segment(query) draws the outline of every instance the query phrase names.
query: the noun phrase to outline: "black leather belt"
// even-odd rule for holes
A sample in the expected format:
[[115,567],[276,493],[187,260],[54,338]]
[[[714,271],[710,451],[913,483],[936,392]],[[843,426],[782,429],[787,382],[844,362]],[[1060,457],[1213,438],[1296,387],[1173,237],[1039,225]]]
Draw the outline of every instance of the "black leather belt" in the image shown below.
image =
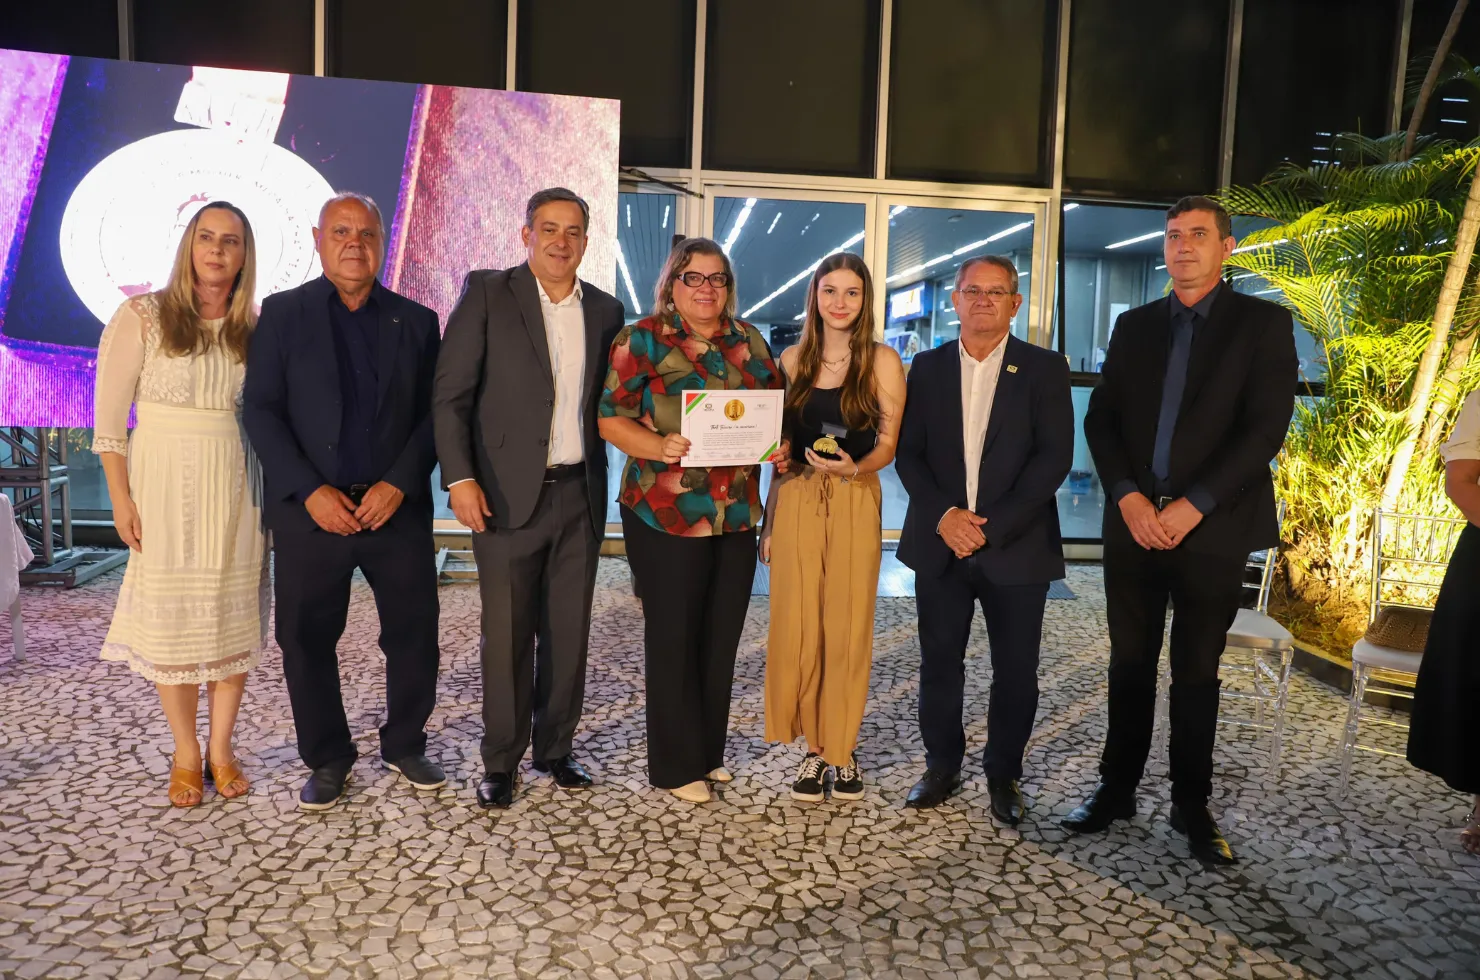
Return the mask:
[[355,484],[347,487],[339,487],[338,489],[343,493],[357,506],[362,502],[365,495],[370,488],[370,484]]
[[558,465],[546,468],[543,483],[553,483],[585,475],[585,465],[583,461],[578,463]]

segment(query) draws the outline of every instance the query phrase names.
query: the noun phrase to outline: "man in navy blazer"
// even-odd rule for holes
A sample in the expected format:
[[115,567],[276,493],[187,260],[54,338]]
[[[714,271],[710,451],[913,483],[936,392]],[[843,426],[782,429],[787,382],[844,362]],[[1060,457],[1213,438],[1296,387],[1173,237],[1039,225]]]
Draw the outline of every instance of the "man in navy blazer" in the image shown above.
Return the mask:
[[437,585],[432,533],[431,473],[435,465],[430,396],[440,340],[436,313],[383,287],[377,279],[386,240],[380,210],[370,198],[346,192],[325,203],[314,233],[325,276],[265,299],[250,347],[244,389],[243,423],[264,471],[264,519],[274,535],[276,626],[302,759],[313,771],[298,797],[304,810],[328,809],[339,800],[357,754],[343,706],[336,648],[346,624],[352,573],[361,568],[376,598],[387,670],[387,720],[380,733],[382,759],[419,789],[443,786],[445,775],[426,756],[425,726],[434,705],[439,658]]
[[959,268],[952,297],[960,322],[960,339],[914,357],[895,467],[911,499],[896,554],[914,572],[922,659],[918,718],[926,751],[926,773],[908,794],[907,807],[934,808],[958,788],[966,744],[963,724],[964,656],[976,603],[980,603],[987,626],[993,671],[984,762],[992,810],[1006,824],[1016,826],[1025,808],[1018,784],[1038,702],[1037,668],[1048,585],[1065,574],[1055,493],[1073,465],[1074,422],[1067,364],[1063,356],[1013,338],[1008,331],[1022,302],[1015,265],[1002,256],[970,258]]

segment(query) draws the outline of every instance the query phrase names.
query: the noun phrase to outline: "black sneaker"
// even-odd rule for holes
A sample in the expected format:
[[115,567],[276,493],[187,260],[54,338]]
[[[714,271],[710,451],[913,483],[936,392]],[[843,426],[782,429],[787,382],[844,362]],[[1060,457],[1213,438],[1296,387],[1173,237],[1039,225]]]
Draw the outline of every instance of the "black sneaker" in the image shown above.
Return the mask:
[[802,761],[791,789],[791,798],[806,802],[821,802],[825,799],[823,781],[827,766],[823,759],[815,753],[808,753]]
[[864,794],[864,784],[857,763],[856,754],[850,754],[849,762],[842,766],[836,767],[832,791],[833,799],[851,801],[861,799]]

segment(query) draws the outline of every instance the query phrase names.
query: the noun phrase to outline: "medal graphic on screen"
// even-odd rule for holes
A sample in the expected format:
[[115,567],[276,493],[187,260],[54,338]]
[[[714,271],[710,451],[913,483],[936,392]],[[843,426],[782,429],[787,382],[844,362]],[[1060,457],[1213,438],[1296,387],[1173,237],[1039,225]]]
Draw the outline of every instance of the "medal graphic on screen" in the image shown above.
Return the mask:
[[175,109],[174,120],[196,127],[155,134],[126,145],[103,159],[83,178],[70,197],[61,224],[59,245],[66,275],[85,306],[105,323],[124,299],[161,288],[167,280],[181,234],[200,207],[214,200],[228,200],[246,213],[254,229],[257,264],[257,302],[269,294],[299,285],[318,273],[311,231],[320,207],[335,191],[309,162],[273,142],[284,111],[290,76],[280,73],[195,67]]

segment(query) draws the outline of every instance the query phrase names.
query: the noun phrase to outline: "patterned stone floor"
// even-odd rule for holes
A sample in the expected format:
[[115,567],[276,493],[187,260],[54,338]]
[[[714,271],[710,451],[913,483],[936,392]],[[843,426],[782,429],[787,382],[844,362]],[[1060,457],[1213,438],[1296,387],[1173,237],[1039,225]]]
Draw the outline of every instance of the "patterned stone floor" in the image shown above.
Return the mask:
[[[1079,599],[1049,603],[1039,723],[1028,758],[1030,817],[1017,832],[993,827],[978,762],[970,764],[965,792],[936,812],[914,813],[899,804],[922,764],[913,710],[918,651],[910,599],[880,599],[873,689],[860,752],[870,787],[861,803],[795,804],[784,792],[801,750],[761,741],[764,599],[753,601],[736,682],[728,760],[738,779],[712,804],[695,808],[645,787],[640,614],[618,559],[601,568],[586,718],[577,749],[601,779],[593,792],[567,795],[526,771],[527,790],[511,811],[493,817],[474,806],[478,729],[475,586],[442,589],[444,670],[432,744],[453,780],[443,792],[418,796],[377,765],[374,736],[383,690],[370,593],[357,582],[343,658],[352,718],[363,750],[350,800],[325,816],[299,813],[291,796],[301,778],[277,656],[252,676],[238,735],[255,788],[249,799],[172,812],[163,801],[168,733],[152,689],[122,669],[95,659],[119,580],[115,574],[72,592],[26,592],[32,659],[17,665],[0,651],[0,976],[287,977],[854,977],[1480,977],[1480,864],[1454,846],[1466,802],[1396,758],[1363,756],[1349,802],[1333,800],[1341,695],[1301,677],[1294,682],[1291,735],[1282,781],[1267,789],[1253,735],[1230,725],[1220,731],[1216,808],[1245,860],[1233,871],[1204,871],[1168,827],[1164,767],[1153,762],[1136,820],[1101,838],[1070,840],[1055,823],[1091,785],[1104,726],[1105,616],[1097,566],[1072,567],[1068,583]],[[971,650],[970,735],[979,750],[988,671],[980,622]]]

